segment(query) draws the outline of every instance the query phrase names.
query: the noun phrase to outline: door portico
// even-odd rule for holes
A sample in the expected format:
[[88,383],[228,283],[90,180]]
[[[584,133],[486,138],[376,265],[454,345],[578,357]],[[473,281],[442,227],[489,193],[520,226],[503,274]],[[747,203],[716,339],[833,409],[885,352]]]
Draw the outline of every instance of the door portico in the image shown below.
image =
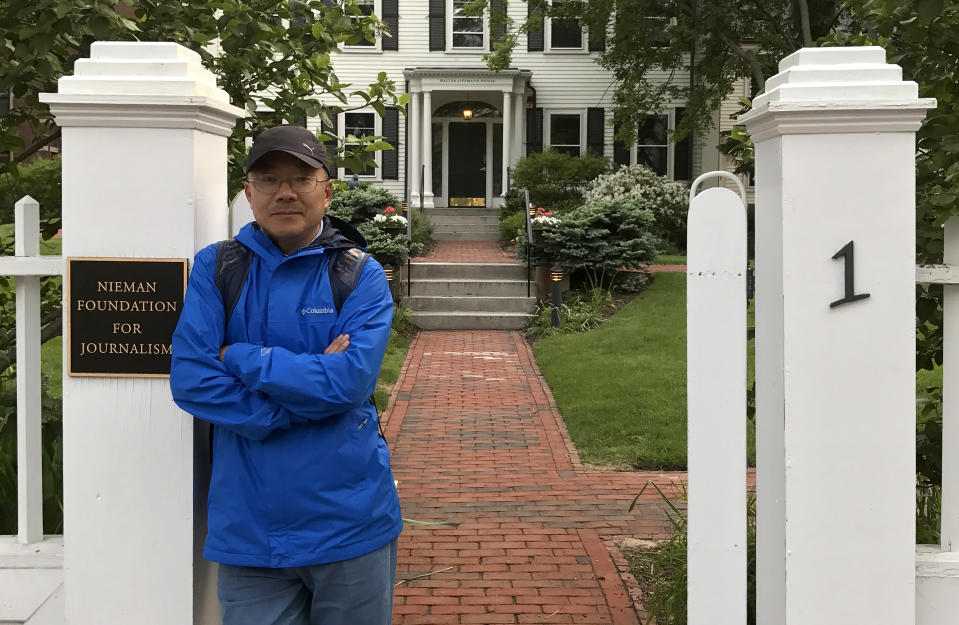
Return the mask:
[[[410,97],[407,116],[409,143],[406,167],[410,204],[415,207],[429,208],[446,205],[455,198],[459,204],[482,205],[491,207],[500,205],[508,189],[508,169],[522,155],[525,126],[525,90],[532,72],[510,68],[496,74],[485,69],[461,68],[413,68],[405,71]],[[451,116],[447,110],[439,118],[433,113],[453,102],[461,100],[485,105],[497,111],[484,118],[468,120]],[[473,195],[478,189],[478,180],[459,179],[451,180],[451,176],[468,176],[477,165],[485,174],[485,192],[483,197]],[[450,151],[450,124],[454,130],[452,140],[468,152]],[[485,133],[468,127],[472,125],[485,125]]]

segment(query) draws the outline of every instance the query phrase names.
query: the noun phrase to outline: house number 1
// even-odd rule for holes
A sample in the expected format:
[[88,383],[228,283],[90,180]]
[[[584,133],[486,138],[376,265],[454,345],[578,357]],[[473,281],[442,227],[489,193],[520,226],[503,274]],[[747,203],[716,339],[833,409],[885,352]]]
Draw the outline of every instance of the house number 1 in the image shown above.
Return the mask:
[[868,298],[871,294],[865,293],[855,294],[854,281],[855,272],[854,265],[854,242],[850,241],[831,257],[835,260],[841,257],[844,259],[845,287],[844,297],[830,303],[830,308],[834,308],[841,305]]

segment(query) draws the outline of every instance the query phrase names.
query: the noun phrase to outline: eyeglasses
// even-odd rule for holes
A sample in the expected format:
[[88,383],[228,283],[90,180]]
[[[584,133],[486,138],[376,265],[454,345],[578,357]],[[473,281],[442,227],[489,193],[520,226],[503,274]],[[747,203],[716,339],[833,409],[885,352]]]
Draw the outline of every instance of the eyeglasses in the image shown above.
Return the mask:
[[298,176],[291,178],[283,178],[268,174],[248,179],[258,191],[268,194],[276,193],[284,182],[288,182],[291,189],[296,193],[309,193],[314,191],[320,182],[326,182],[327,179],[321,180],[308,176]]

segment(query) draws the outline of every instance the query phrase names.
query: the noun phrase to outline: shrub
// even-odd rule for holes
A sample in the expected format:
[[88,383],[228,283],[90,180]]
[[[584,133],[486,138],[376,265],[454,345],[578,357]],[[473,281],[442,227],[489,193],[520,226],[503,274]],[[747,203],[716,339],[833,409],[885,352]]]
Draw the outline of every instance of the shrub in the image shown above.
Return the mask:
[[548,303],[541,303],[537,310],[537,317],[534,323],[527,332],[528,336],[540,337],[558,333],[584,332],[594,328],[606,321],[608,312],[614,307],[611,293],[604,289],[594,289],[586,293],[571,291],[566,294],[559,312],[560,328],[553,328],[551,322],[552,306]]
[[432,233],[433,231],[432,226],[427,217],[419,211],[411,211],[412,219],[412,235],[413,243],[418,246],[416,254],[421,254],[430,249],[433,244]]
[[520,232],[525,229],[525,212],[518,212],[505,215],[500,218],[499,225],[500,239],[503,244],[508,244],[517,237]]
[[614,172],[602,175],[596,178],[585,192],[586,201],[634,196],[641,200],[645,208],[651,210],[655,217],[654,233],[675,250],[684,250],[686,246],[686,218],[688,210],[688,189],[684,184],[673,182],[644,166],[624,166]]
[[61,182],[61,159],[59,155],[52,158],[38,158],[28,164],[17,167],[14,172],[0,176],[0,223],[14,223],[14,206],[24,195],[29,195],[39,202],[41,219],[60,219],[62,191]]
[[364,222],[357,225],[357,230],[366,238],[368,245],[366,250],[384,266],[399,267],[407,261],[411,254],[418,254],[422,248],[418,242],[409,243],[405,234],[393,234],[386,232],[370,222]]
[[356,225],[362,222],[372,220],[375,215],[381,212],[388,206],[400,207],[399,198],[385,188],[369,185],[353,189],[342,190],[334,192],[327,212],[331,215]]
[[537,231],[533,242],[542,246],[543,261],[557,263],[569,272],[578,271],[584,274],[591,288],[608,288],[621,268],[638,266],[652,261],[656,256],[659,239],[651,231],[655,218],[641,198],[635,195],[627,195],[616,199],[608,198],[596,199],[564,213],[557,225]]
[[531,155],[518,161],[513,172],[512,186],[513,190],[512,194],[518,197],[520,205],[524,202],[522,189],[528,189],[530,193],[530,201],[535,204],[559,211],[573,207],[582,203],[584,190],[589,182],[609,170],[609,160],[589,154],[577,157],[553,151],[547,151]]

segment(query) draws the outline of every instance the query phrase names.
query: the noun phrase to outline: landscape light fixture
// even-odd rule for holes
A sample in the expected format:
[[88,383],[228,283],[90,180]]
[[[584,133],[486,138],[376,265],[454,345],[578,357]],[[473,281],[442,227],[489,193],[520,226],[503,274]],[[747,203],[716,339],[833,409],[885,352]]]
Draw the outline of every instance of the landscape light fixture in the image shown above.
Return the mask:
[[390,284],[393,280],[394,275],[394,271],[392,267],[388,266],[383,267],[387,280]]
[[552,283],[551,294],[551,326],[554,328],[560,328],[560,317],[559,312],[562,305],[562,300],[561,287],[560,283],[563,279],[563,272],[561,266],[555,265],[550,269],[549,277]]

